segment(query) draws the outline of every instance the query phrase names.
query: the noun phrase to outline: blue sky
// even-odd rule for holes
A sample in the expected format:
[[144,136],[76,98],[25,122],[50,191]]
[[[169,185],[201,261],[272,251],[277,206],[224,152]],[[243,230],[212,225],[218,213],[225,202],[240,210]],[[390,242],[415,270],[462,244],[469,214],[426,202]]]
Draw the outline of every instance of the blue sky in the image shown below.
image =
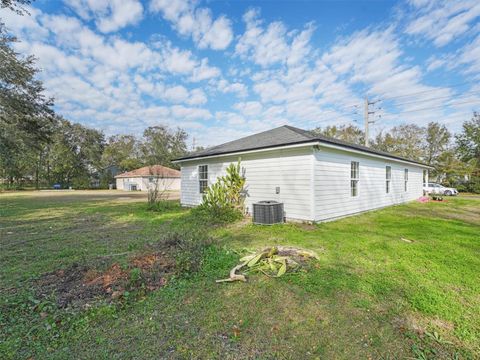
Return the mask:
[[36,0],[29,10],[31,16],[18,16],[7,10],[0,10],[0,16],[10,30],[21,41],[14,46],[19,53],[35,55],[42,70],[40,75],[49,94],[55,97],[56,111],[68,119],[103,130],[106,134],[125,133],[140,135],[145,127],[160,124],[185,128],[198,145],[213,145],[285,124],[308,129],[320,126],[351,123],[363,126],[363,107],[365,95],[375,101],[373,134],[399,124],[410,123],[424,125],[431,121],[443,122],[453,131],[458,131],[463,121],[469,119],[473,110],[480,110],[480,3],[476,0],[452,1],[431,0],[389,1],[238,1],[132,0]]

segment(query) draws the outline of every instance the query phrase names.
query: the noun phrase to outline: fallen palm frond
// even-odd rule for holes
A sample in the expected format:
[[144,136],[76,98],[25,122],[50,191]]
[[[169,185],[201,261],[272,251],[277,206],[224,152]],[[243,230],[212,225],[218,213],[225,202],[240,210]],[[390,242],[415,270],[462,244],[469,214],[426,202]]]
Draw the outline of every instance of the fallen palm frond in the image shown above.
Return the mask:
[[275,246],[266,248],[258,252],[246,256],[240,259],[241,263],[234,267],[230,272],[229,278],[215,281],[218,283],[223,282],[246,281],[246,275],[252,273],[261,273],[271,277],[280,277],[289,272],[293,272],[305,266],[307,262],[313,259],[319,260],[319,256],[315,252],[308,250],[291,247]]

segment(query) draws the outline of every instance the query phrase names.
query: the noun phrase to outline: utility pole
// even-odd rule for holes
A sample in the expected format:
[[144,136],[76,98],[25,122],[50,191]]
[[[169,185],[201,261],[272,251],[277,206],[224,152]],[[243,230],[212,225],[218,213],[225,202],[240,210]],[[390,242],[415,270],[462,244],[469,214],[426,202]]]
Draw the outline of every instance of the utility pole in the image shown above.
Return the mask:
[[369,147],[369,124],[372,124],[376,121],[372,120],[369,120],[369,115],[375,113],[375,111],[370,111],[369,109],[370,105],[372,105],[376,103],[376,101],[372,102],[369,102],[368,97],[365,97],[364,113],[365,139],[365,146]]

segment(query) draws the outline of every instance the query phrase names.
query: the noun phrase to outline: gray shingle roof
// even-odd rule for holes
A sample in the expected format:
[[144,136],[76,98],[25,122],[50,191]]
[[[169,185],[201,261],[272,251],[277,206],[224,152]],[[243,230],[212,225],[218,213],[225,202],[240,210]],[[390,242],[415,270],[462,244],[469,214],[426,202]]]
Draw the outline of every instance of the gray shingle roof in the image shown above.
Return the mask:
[[232,154],[244,151],[279,147],[280,146],[299,144],[315,141],[330,144],[374,154],[385,156],[394,159],[402,160],[424,165],[423,163],[394,155],[386,152],[380,151],[367,147],[351,143],[317,134],[291,126],[285,125],[280,127],[259,133],[226,143],[203,150],[191,153],[184,157],[175,160],[178,161],[217,155]]

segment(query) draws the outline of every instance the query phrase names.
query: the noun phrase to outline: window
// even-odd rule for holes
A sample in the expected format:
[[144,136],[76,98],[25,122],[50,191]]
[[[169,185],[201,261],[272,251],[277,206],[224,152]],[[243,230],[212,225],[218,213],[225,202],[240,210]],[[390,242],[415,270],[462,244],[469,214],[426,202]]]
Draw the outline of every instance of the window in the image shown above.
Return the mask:
[[351,196],[355,198],[358,194],[359,171],[359,162],[352,161],[351,164]]
[[427,170],[423,170],[423,182],[425,185],[427,178]]
[[408,169],[404,169],[404,191],[407,192],[408,190]]
[[149,177],[149,183],[153,183],[154,181],[154,177]]
[[208,165],[202,165],[198,167],[199,175],[199,191],[202,195],[208,187]]
[[387,194],[390,193],[391,181],[391,166],[386,166],[386,192]]

